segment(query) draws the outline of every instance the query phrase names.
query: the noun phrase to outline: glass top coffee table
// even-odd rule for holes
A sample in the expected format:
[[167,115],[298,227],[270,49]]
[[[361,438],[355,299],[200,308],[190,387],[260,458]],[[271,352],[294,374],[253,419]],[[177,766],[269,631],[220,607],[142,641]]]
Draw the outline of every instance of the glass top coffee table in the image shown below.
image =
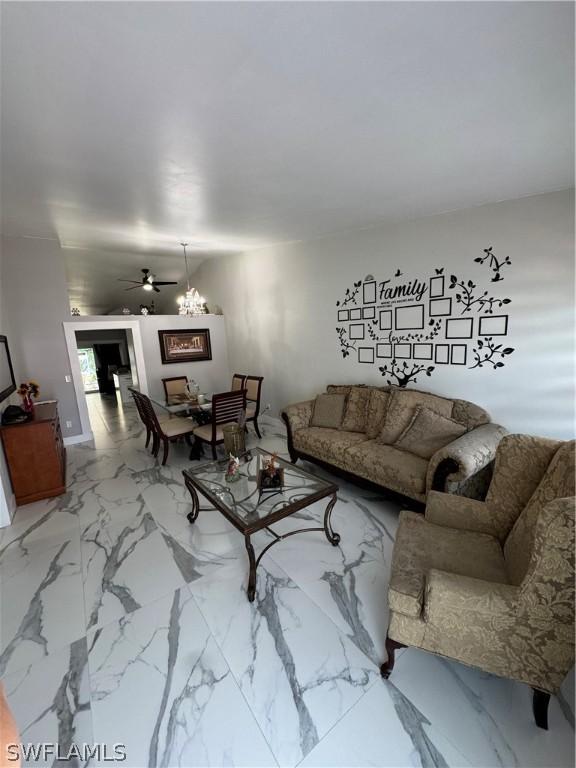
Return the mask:
[[[244,537],[249,560],[248,600],[254,601],[256,588],[256,570],[263,556],[271,547],[289,536],[310,531],[324,532],[329,542],[334,546],[338,545],[341,537],[331,528],[331,514],[337,499],[338,486],[315,476],[281,459],[276,459],[277,464],[284,472],[284,483],[280,489],[260,491],[257,481],[258,473],[263,467],[264,460],[270,459],[271,454],[257,447],[241,457],[240,479],[228,483],[225,478],[227,461],[216,461],[183,471],[185,483],[192,497],[192,511],[186,516],[192,525],[200,512],[213,507],[200,507],[198,493],[208,500]],[[312,527],[300,529],[281,535],[270,529],[271,525],[325,498],[329,499],[324,515],[323,527]],[[274,538],[256,557],[250,536],[265,528]]]

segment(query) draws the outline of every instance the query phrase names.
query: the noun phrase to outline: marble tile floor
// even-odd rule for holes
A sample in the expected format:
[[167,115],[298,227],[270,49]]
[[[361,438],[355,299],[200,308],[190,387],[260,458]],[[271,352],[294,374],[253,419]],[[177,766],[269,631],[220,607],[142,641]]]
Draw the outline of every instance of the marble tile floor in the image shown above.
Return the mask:
[[[540,731],[532,722],[529,689],[412,649],[401,651],[389,682],[379,677],[387,621],[386,588],[399,508],[374,494],[340,481],[339,499],[333,514],[333,527],[342,535],[340,547],[331,547],[320,534],[295,535],[271,549],[259,568],[256,601],[246,601],[247,562],[242,537],[216,512],[202,512],[193,527],[185,519],[190,506],[180,471],[189,464],[186,445],[172,447],[168,465],[162,468],[144,449],[143,433],[133,409],[96,396],[89,397],[94,443],[68,448],[68,492],[60,498],[19,508],[12,526],[0,530],[0,672],[24,742],[58,742],[64,751],[72,744],[125,744],[128,766],[568,766],[574,765],[574,718],[569,705],[571,690],[550,704],[550,732]],[[284,454],[285,438],[279,422],[267,420],[260,442],[251,433],[250,442]],[[301,527],[303,516],[282,522],[278,528]],[[324,507],[316,505],[302,514],[318,519]]]

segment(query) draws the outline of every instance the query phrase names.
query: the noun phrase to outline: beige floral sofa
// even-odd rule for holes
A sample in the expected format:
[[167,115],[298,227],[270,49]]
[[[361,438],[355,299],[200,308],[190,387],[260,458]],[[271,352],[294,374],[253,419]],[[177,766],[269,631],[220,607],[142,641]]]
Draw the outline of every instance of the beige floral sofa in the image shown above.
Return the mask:
[[[339,427],[316,426],[314,421],[319,399],[293,404],[283,410],[281,416],[286,425],[289,455],[294,463],[300,458],[334,469],[352,479],[357,478],[424,504],[430,490],[446,490],[472,497],[483,498],[489,482],[492,464],[498,444],[506,432],[503,427],[490,422],[489,414],[478,406],[465,400],[445,398],[417,390],[388,387],[329,385],[326,395],[344,395],[347,404]],[[430,449],[429,438],[436,428],[435,418],[460,426],[460,435],[437,450]],[[420,417],[425,412],[428,418],[412,424],[411,439],[407,444],[398,442],[417,410]]]
[[380,672],[388,678],[394,664],[394,649],[403,646],[414,646],[530,685],[534,690],[534,713],[537,725],[546,729],[549,695],[556,692],[574,662],[574,602],[575,444],[524,435],[508,435],[499,443],[492,480],[485,502],[432,491],[424,515],[403,511],[395,541],[389,590],[390,615],[386,646],[389,655]]

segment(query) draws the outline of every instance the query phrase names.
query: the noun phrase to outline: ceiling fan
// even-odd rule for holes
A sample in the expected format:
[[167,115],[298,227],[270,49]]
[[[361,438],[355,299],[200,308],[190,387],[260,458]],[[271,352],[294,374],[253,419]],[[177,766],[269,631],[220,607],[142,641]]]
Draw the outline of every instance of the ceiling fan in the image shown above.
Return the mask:
[[126,291],[132,290],[136,288],[142,288],[148,291],[154,290],[156,292],[161,292],[158,286],[177,285],[177,281],[157,281],[152,273],[151,273],[149,268],[144,268],[140,270],[143,274],[143,277],[139,280],[118,279],[118,281],[131,283],[133,284],[130,288],[125,288]]

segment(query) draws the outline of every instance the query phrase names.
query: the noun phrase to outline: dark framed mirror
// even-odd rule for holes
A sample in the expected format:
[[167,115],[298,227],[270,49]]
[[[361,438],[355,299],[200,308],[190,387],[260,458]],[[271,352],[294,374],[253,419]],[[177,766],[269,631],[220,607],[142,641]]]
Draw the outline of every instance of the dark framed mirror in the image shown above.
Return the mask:
[[0,403],[16,390],[16,384],[8,344],[7,337],[0,334]]

